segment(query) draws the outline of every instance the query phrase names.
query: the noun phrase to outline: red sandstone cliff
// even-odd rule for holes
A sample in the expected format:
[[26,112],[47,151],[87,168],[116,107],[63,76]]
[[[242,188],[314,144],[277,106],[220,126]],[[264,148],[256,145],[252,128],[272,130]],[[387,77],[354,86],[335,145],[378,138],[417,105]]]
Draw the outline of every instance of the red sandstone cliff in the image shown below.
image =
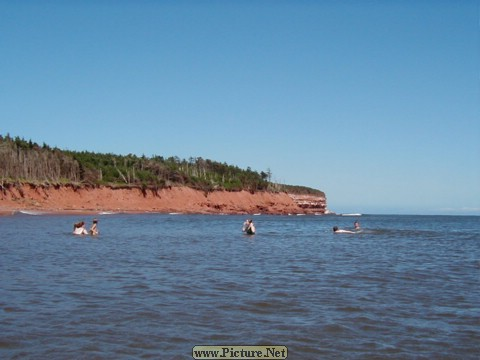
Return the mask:
[[71,211],[92,212],[110,211],[117,212],[162,212],[248,214],[255,213],[274,214],[303,213],[301,214],[317,213],[324,214],[326,207],[326,201],[324,197],[320,197],[282,193],[260,192],[252,193],[245,191],[236,192],[216,191],[207,193],[186,187],[175,187],[155,191],[136,188],[87,187],[61,186],[40,186],[26,184],[20,185],[2,186],[0,190],[0,212],[9,213],[19,210],[54,211],[59,212]]
[[324,196],[306,195],[290,194],[290,196],[297,205],[299,207],[303,210],[303,213],[310,214],[324,214],[326,210],[326,199]]

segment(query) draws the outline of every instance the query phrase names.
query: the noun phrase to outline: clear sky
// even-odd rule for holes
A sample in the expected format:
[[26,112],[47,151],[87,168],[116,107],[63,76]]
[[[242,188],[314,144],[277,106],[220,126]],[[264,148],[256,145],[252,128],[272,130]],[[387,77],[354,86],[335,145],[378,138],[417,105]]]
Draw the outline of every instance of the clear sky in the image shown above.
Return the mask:
[[329,210],[337,212],[433,214],[480,214],[480,13],[478,0],[262,1],[156,1],[152,0],[20,1],[0,0],[0,132],[69,150],[186,158],[201,157],[259,171],[272,171],[272,180],[288,184],[308,186],[326,191]]

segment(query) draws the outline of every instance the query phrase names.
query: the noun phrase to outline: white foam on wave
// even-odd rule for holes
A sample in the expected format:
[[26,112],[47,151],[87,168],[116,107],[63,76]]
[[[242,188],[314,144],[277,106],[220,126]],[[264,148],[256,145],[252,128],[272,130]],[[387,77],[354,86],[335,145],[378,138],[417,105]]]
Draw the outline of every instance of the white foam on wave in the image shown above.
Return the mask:
[[45,214],[45,212],[37,211],[23,210],[18,211],[19,214],[34,216],[37,216]]

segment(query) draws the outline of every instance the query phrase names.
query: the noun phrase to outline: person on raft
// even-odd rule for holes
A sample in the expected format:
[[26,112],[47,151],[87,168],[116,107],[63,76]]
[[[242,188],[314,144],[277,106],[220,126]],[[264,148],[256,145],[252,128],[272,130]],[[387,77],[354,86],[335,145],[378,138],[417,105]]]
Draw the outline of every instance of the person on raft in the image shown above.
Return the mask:
[[347,230],[340,229],[336,226],[334,226],[333,229],[333,233],[335,234],[340,233],[344,233],[353,234],[356,232]]

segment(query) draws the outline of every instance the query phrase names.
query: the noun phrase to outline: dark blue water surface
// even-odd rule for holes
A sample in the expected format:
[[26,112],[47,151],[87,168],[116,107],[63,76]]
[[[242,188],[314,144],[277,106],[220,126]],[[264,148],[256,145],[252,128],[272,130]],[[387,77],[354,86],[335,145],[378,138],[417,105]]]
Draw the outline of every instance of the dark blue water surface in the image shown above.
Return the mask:
[[480,218],[444,216],[391,216],[365,215],[359,218],[363,231],[357,234],[332,234],[332,226],[352,229],[355,218],[335,216],[253,216],[258,231],[255,236],[242,235],[241,229],[245,217],[212,215],[115,214],[99,216],[99,237],[71,235],[73,222],[84,219],[89,226],[93,216],[17,215],[0,218],[0,359],[192,359],[192,348],[197,345],[283,345],[288,347],[288,359],[479,359],[480,352]]

